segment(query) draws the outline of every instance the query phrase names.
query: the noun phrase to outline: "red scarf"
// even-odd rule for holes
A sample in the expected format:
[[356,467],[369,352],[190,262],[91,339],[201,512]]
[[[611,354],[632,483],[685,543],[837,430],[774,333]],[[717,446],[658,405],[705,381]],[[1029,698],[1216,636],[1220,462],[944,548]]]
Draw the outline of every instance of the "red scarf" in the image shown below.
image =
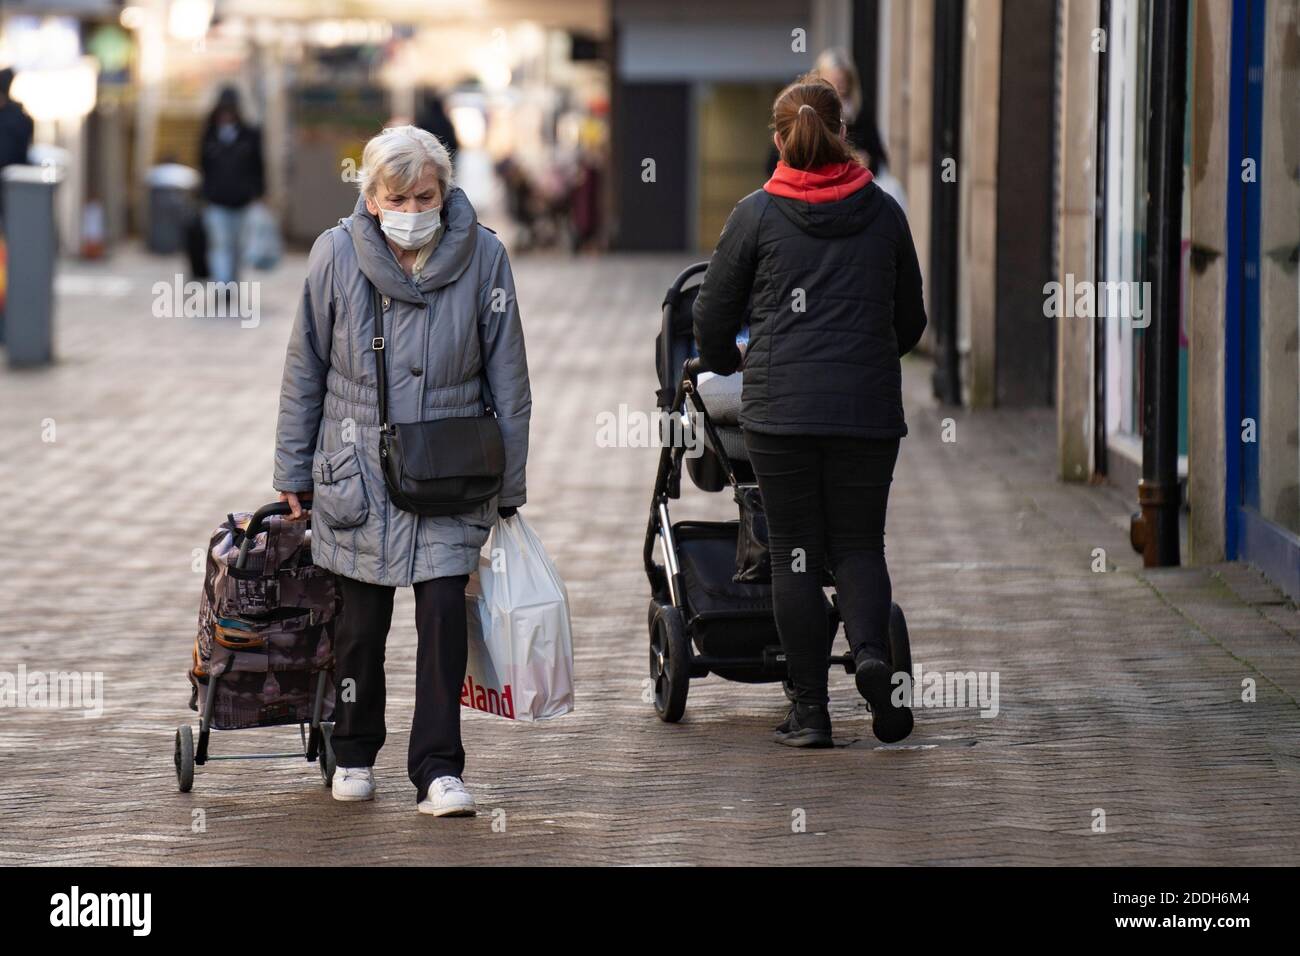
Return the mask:
[[795,169],[781,160],[770,178],[762,188],[770,194],[811,203],[823,203],[841,200],[863,188],[872,181],[872,174],[867,168],[855,162],[832,163],[806,170]]

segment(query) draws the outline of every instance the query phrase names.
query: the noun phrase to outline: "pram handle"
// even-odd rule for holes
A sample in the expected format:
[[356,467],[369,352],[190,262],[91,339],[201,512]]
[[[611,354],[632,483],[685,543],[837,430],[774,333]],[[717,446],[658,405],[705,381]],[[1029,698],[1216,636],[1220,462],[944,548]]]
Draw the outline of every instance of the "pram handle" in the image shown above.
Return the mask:
[[282,516],[291,514],[292,510],[290,505],[286,502],[277,501],[263,505],[254,512],[249,521],[247,527],[243,532],[235,567],[241,569],[245,567],[248,553],[258,533],[262,530],[267,518],[278,515]]
[[676,278],[667,291],[662,305],[675,307],[683,288],[688,281],[695,276],[706,271],[709,264],[708,259],[693,264],[685,268]]

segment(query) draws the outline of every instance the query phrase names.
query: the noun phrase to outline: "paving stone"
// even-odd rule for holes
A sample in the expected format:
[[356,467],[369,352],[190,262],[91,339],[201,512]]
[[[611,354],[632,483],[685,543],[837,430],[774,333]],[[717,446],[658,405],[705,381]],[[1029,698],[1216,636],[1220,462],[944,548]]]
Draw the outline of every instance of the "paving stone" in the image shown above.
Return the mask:
[[[849,677],[832,673],[831,706],[838,747],[826,752],[790,752],[769,740],[786,707],[779,686],[694,681],[682,724],[662,725],[644,699],[647,588],[640,557],[656,450],[597,447],[596,413],[653,409],[653,344],[663,290],[686,260],[680,257],[520,258],[515,264],[535,388],[528,515],[569,583],[575,636],[578,711],[553,723],[528,726],[466,713],[467,778],[484,812],[476,820],[442,821],[417,815],[403,760],[413,701],[413,599],[399,593],[389,645],[389,741],[378,762],[379,798],[372,804],[336,804],[306,761],[217,762],[199,769],[192,794],[176,792],[171,747],[176,724],[195,721],[186,680],[201,581],[193,556],[223,515],[268,501],[279,372],[305,260],[294,255],[262,282],[260,323],[153,317],[151,285],[176,265],[128,251],[101,266],[70,262],[58,301],[57,367],[39,372],[0,371],[0,486],[6,518],[0,555],[0,669],[102,671],[105,714],[0,709],[0,864],[536,864],[1290,864],[1300,850],[1300,614],[1258,573],[1244,564],[1145,571],[1126,541],[1133,495],[1122,489],[1056,482],[1052,410],[973,412],[937,407],[927,394],[928,364],[905,362],[909,424],[893,491],[887,542],[896,600],[907,610],[916,661],[935,671],[992,671],[1000,677],[997,717],[972,708],[919,710],[911,749],[879,747]],[[213,752],[291,750],[295,729],[214,733]],[[687,488],[674,517],[731,517],[729,498]],[[941,441],[943,419],[955,419],[957,442]],[[1093,809],[1105,810],[1106,833],[1093,832]],[[1245,679],[1256,682],[1256,702],[1241,701]],[[1094,548],[1105,549],[1105,572],[1093,572]]]

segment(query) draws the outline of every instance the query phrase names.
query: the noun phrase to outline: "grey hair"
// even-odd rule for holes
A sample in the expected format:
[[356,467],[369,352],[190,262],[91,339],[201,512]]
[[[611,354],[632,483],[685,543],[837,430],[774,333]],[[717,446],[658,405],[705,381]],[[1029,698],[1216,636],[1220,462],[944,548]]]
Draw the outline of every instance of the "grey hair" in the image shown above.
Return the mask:
[[377,188],[382,184],[397,192],[405,192],[413,188],[428,170],[433,169],[445,198],[452,184],[452,164],[447,150],[434,135],[413,125],[405,125],[385,129],[367,142],[363,152],[359,180],[360,191],[366,198],[373,198]]

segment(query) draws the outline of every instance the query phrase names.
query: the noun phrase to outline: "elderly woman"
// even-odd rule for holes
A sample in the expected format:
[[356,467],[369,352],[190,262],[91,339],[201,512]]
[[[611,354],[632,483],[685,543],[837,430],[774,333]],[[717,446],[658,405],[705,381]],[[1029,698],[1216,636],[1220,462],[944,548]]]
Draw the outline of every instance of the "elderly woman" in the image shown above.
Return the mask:
[[[493,522],[523,505],[531,401],[523,335],[508,256],[494,232],[479,224],[465,193],[452,186],[449,154],[434,136],[411,125],[386,129],[367,143],[362,157],[361,196],[352,214],[316,239],[286,358],[277,427],[274,485],[297,517],[309,505],[314,513],[312,550],[314,562],[338,574],[343,604],[335,635],[336,712],[332,741],[337,763],[332,796],[341,801],[370,800],[374,794],[373,763],[386,738],[384,656],[396,586],[414,586],[418,638],[416,695],[407,767],[421,813],[472,816],[476,805],[461,780],[465,758],[460,731],[460,697],[467,659],[466,585]],[[461,434],[495,414],[500,493],[446,514],[417,510],[384,467],[398,450],[389,441],[400,438],[426,471],[475,453],[466,442],[435,437]]]

